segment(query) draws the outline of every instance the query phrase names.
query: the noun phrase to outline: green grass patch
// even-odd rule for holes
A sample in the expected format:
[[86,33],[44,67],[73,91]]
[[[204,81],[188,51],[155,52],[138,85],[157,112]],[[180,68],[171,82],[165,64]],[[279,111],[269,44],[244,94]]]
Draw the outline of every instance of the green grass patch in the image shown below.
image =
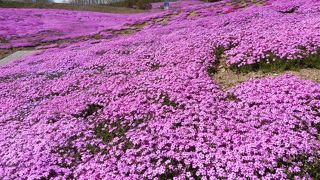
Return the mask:
[[213,49],[215,50],[213,51],[215,58],[215,60],[209,68],[208,66],[207,73],[210,75],[208,76],[212,76],[218,72],[218,66],[220,65],[222,56],[225,52],[225,48],[223,46],[219,46]]
[[163,18],[163,20],[159,23],[163,25],[168,25],[169,21],[169,17],[167,17]]
[[131,128],[128,126],[124,126],[119,123],[116,124],[116,123],[111,124],[111,128],[116,128],[112,131],[111,132],[105,123],[101,123],[96,127],[95,131],[94,131],[96,136],[101,139],[105,143],[110,143],[115,137],[124,138],[125,138],[125,133]]
[[78,114],[73,115],[74,117],[79,118],[88,118],[88,117],[93,115],[97,113],[99,110],[103,108],[104,107],[98,104],[88,104],[90,105],[86,105],[88,106]]
[[300,69],[307,68],[311,68],[320,69],[320,52],[301,59],[297,59],[293,60],[282,59],[271,54],[268,59],[262,60],[260,62],[250,65],[246,65],[238,67],[237,65],[230,66],[231,70],[232,70],[238,73],[248,73],[254,71],[254,72],[258,71],[262,71],[263,73],[276,72],[282,72],[290,70],[295,71],[299,71]]
[[196,17],[198,15],[197,11],[191,11],[188,16],[189,18]]
[[151,68],[154,72],[155,71],[161,68],[162,67],[164,67],[159,63],[153,63],[151,64]]
[[236,102],[240,101],[236,95],[231,93],[228,93],[226,97],[227,100],[230,101],[235,101]]
[[126,133],[131,129],[137,128],[140,124],[148,120],[149,116],[145,119],[137,119],[133,121],[135,122],[129,123],[128,122],[124,123],[123,124],[124,120],[120,119],[117,120],[117,122],[109,122],[111,121],[107,120],[104,122],[99,123],[94,129],[94,134],[95,134],[97,138],[101,139],[104,143],[108,144],[112,142],[115,137],[119,137],[119,141],[115,143],[117,144],[120,143],[124,143],[124,146],[125,150],[134,147],[134,144],[126,137]]
[[139,30],[131,29],[125,29],[121,30],[113,31],[114,34],[125,35],[129,35],[137,32]]
[[128,6],[123,5],[119,5],[118,7],[111,5],[100,4],[92,5],[73,4],[61,3],[34,3],[20,2],[6,1],[2,1],[4,2],[0,3],[0,8],[30,8],[51,9],[64,9],[68,10],[85,11],[103,12],[110,13],[139,13],[146,12],[146,11],[138,9],[128,8]]
[[169,95],[167,94],[161,94],[160,99],[163,99],[162,105],[167,106],[177,107],[179,104],[170,99]]
[[144,23],[140,23],[132,25],[134,27],[139,29],[143,29],[144,27],[148,25],[148,22],[142,22]]

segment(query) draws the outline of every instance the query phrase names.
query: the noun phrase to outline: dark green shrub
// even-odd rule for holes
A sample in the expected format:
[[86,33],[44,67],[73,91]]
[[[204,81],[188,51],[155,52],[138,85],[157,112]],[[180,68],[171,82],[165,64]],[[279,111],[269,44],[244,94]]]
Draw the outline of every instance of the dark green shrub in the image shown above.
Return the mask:
[[147,0],[138,0],[136,4],[137,5],[139,9],[148,10],[146,9],[151,9],[152,8],[151,3]]

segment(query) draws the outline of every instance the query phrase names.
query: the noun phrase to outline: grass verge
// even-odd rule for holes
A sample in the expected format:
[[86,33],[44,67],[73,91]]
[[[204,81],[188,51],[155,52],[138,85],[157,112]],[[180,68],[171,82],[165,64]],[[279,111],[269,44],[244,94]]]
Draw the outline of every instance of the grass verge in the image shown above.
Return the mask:
[[51,9],[63,9],[67,10],[86,11],[102,12],[107,13],[140,13],[145,12],[147,11],[137,9],[122,7],[118,7],[99,4],[101,5],[79,5],[63,3],[34,3],[14,2],[6,2],[8,1],[0,3],[0,8],[30,8]]

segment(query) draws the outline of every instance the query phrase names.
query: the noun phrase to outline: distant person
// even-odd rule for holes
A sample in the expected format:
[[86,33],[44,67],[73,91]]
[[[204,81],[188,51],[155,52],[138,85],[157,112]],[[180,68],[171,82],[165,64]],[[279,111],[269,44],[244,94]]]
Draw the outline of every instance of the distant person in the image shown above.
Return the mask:
[[168,10],[169,8],[169,2],[170,1],[166,0],[164,2],[164,10]]

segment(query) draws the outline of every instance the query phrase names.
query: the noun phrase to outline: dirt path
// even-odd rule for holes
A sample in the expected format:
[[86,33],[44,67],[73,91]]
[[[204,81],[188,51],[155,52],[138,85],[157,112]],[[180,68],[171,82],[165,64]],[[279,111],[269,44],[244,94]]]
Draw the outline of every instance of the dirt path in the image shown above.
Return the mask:
[[3,65],[7,64],[15,60],[17,60],[21,58],[25,57],[39,51],[35,50],[22,50],[24,51],[19,51],[15,52],[12,54],[0,60],[0,66]]

